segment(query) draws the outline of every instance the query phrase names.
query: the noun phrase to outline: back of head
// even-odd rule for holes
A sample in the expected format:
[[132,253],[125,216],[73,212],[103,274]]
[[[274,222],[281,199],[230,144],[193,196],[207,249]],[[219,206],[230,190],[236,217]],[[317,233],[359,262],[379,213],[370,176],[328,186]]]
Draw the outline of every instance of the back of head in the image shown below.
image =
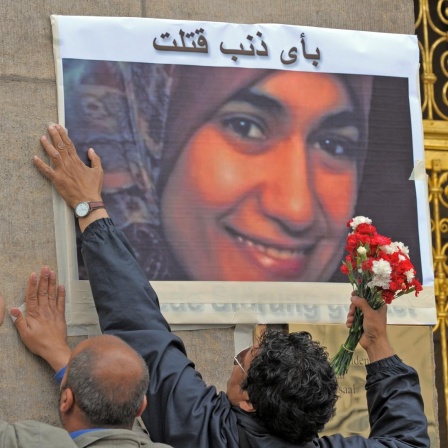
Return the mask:
[[255,410],[255,416],[265,427],[272,434],[285,439],[293,443],[299,443],[310,440],[317,435],[334,414],[337,397],[337,380],[325,349],[317,342],[312,340],[310,334],[306,332],[291,333],[269,330],[262,336],[257,353],[251,364],[245,382],[241,385],[247,392]]
[[67,378],[63,388],[70,388],[75,396],[77,405],[84,415],[87,422],[91,427],[114,428],[122,428],[131,429],[138,412],[142,405],[149,383],[149,375],[147,367],[143,359],[133,349],[120,339],[114,336],[103,335],[96,338],[89,339],[90,344],[72,358],[67,368]]

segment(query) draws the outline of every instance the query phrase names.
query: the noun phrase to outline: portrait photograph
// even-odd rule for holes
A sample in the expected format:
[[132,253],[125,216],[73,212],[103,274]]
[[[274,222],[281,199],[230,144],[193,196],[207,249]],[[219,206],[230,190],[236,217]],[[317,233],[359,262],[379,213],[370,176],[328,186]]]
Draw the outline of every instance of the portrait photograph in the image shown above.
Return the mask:
[[[408,295],[391,307],[391,323],[426,324],[435,320],[429,220],[418,85],[418,48],[413,36],[282,25],[252,25],[146,19],[54,16],[55,54],[60,122],[65,126],[83,161],[89,165],[87,150],[92,147],[101,158],[104,174],[102,196],[113,223],[124,232],[148,280],[157,287],[163,313],[170,323],[276,323],[289,322],[342,323],[351,289],[347,276],[341,272],[350,220],[357,215],[371,219],[379,234],[404,243],[424,289],[418,298]],[[73,322],[94,321],[94,309],[81,251],[82,236],[71,211],[54,198],[58,258],[61,262],[61,275],[68,277]]]
[[[415,185],[409,178],[413,169],[412,139],[406,78],[223,67],[208,67],[69,60],[64,60],[65,123],[71,138],[87,163],[87,149],[93,147],[102,159],[104,170],[103,194],[106,205],[116,225],[126,233],[139,261],[150,280],[309,282],[341,281],[340,267],[348,231],[347,222],[354,216],[364,214],[372,219],[379,233],[402,239],[409,248],[418,272],[420,263]],[[80,278],[85,278],[82,260],[78,258]]]

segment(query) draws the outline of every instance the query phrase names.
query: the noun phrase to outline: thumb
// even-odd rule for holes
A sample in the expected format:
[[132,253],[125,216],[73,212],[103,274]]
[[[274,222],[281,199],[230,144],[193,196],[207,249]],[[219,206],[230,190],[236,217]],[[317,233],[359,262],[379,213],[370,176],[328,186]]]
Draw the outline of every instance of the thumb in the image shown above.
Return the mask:
[[19,333],[21,335],[23,331],[27,328],[27,324],[25,319],[20,309],[15,307],[10,309],[10,314],[11,318]]
[[371,308],[370,306],[365,299],[357,296],[352,296],[351,298],[351,302],[352,302],[354,306],[358,308],[364,313],[370,309]]
[[102,168],[101,159],[96,153],[93,148],[89,148],[88,153],[88,157],[91,162],[92,169],[93,168]]

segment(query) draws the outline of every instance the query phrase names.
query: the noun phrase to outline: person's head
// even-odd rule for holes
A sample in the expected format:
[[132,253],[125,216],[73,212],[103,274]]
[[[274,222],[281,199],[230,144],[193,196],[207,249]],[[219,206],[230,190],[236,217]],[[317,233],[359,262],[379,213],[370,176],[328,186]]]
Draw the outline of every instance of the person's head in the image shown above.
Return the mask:
[[294,443],[299,443],[313,439],[334,414],[338,387],[336,376],[324,348],[306,332],[286,333],[280,331],[268,330],[263,335],[258,345],[247,349],[238,357],[238,362],[234,367],[227,385],[227,395],[232,404],[253,415],[272,434]]
[[82,342],[75,348],[68,363],[66,372],[62,381],[59,411],[63,427],[69,431],[95,427],[131,429],[135,418],[141,414],[146,406],[146,393],[149,382],[149,374],[144,360],[129,346],[119,338],[109,335],[102,335]]
[[372,77],[366,76],[350,76],[284,71],[191,67],[183,68],[173,89],[171,107],[166,129],[165,162],[160,175],[161,215],[164,234],[177,263],[188,279],[200,280],[289,281],[327,281],[340,263],[340,255],[346,235],[346,223],[353,213],[366,150],[366,141]]

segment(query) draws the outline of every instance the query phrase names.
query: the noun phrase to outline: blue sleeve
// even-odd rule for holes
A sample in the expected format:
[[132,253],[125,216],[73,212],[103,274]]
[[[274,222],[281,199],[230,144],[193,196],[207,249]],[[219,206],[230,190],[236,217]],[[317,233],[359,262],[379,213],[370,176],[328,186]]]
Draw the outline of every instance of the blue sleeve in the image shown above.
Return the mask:
[[146,361],[150,374],[150,386],[148,392],[148,406],[143,417],[153,440],[163,442],[174,446],[193,447],[238,447],[236,417],[231,409],[231,405],[224,393],[217,394],[215,387],[207,387],[191,361],[187,358],[185,348],[181,339],[171,333],[170,328],[160,311],[157,296],[136,260],[130,247],[122,232],[115,228],[110,219],[101,219],[91,224],[83,233],[82,253],[88,274],[102,331],[119,336],[138,352]]
[[59,385],[61,385],[62,380],[64,376],[67,366],[65,366],[59,370],[54,376],[54,378],[58,384]]
[[333,448],[430,448],[430,441],[427,429],[427,422],[424,411],[418,376],[417,372],[411,367],[403,363],[398,356],[392,356],[367,365],[367,379],[366,386],[370,428],[369,439],[356,435],[345,437],[339,434],[316,439],[310,447]]
[[367,381],[366,386],[369,417],[371,427],[370,438],[377,438],[397,437],[404,444],[396,446],[429,447],[430,443],[427,421],[425,415],[418,374],[413,368],[403,363],[397,355],[367,365]]

